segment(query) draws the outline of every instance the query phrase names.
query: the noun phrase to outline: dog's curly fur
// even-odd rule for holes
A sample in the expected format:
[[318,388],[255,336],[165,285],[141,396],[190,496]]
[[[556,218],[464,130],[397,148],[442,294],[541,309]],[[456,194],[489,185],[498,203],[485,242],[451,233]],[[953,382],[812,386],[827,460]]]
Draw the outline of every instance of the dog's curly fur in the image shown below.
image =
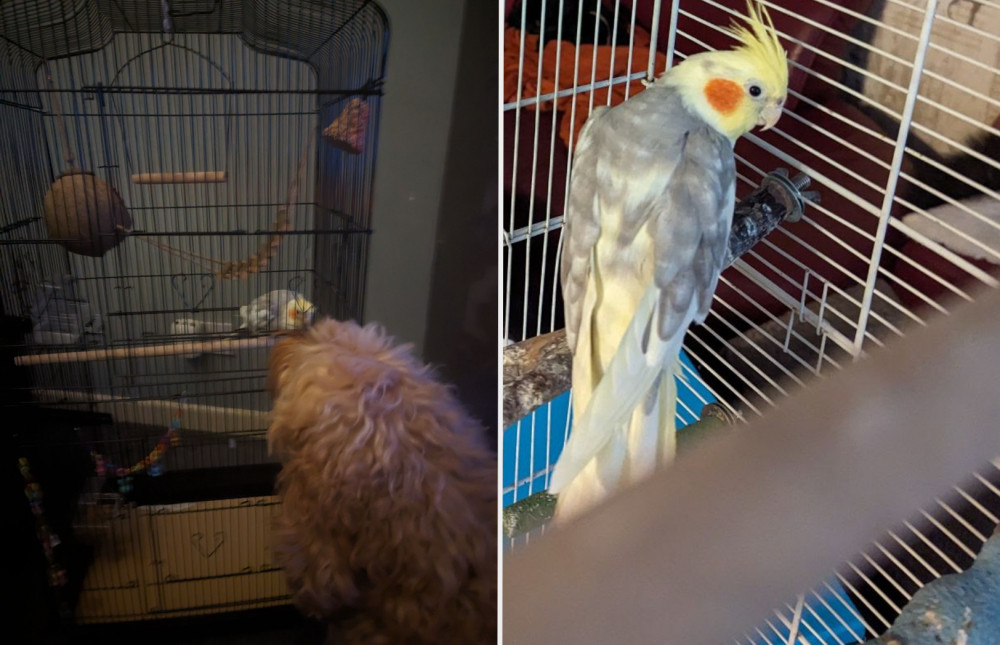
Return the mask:
[[269,358],[268,383],[274,404],[267,445],[284,463],[276,485],[282,504],[275,526],[273,547],[277,562],[283,566],[298,609],[329,624],[328,642],[379,644],[496,643],[497,455],[485,447],[482,428],[468,417],[447,387],[435,381],[429,369],[413,357],[408,346],[398,346],[378,327],[324,319],[307,331],[289,335],[277,344]]

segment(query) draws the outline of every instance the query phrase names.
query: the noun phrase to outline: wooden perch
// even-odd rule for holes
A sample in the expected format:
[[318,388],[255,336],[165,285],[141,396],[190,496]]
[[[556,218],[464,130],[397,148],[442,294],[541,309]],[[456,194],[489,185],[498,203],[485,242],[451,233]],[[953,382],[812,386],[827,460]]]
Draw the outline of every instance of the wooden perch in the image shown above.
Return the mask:
[[262,348],[271,346],[276,340],[273,336],[174,343],[168,344],[59,352],[23,355],[15,358],[15,364],[21,366],[59,363],[82,362],[153,357],[160,356],[207,353],[221,353],[239,350]]
[[131,181],[135,184],[190,184],[213,183],[222,183],[227,181],[227,171],[193,171],[191,172],[153,173],[141,173],[131,175]]
[[[148,399],[133,399],[86,391],[41,389],[33,389],[32,394],[39,403],[58,406],[64,409],[73,409],[110,414],[116,423],[131,423],[147,425],[165,426],[170,424],[178,407],[178,400]],[[261,431],[269,426],[269,412],[264,410],[224,407],[193,403],[184,401],[183,406],[183,429],[225,433]]]
[[572,356],[566,341],[566,334],[564,329],[507,346],[503,351],[503,426],[507,427],[549,401],[570,389]]

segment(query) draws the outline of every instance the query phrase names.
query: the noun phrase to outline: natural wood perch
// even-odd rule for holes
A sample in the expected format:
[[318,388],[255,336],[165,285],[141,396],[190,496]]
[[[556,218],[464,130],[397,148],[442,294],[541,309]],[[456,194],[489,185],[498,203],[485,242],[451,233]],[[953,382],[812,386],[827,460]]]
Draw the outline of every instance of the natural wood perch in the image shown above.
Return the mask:
[[212,183],[222,183],[227,181],[227,171],[193,171],[191,172],[153,173],[140,173],[131,175],[131,181],[135,184],[189,184]]
[[267,347],[271,346],[276,340],[273,336],[188,342],[143,346],[125,347],[23,355],[15,358],[15,364],[21,366],[59,363],[82,362],[122,359],[142,358],[173,355],[208,353],[218,353]]
[[507,427],[549,401],[570,389],[572,356],[566,341],[566,334],[564,329],[507,346],[503,351],[503,426]]

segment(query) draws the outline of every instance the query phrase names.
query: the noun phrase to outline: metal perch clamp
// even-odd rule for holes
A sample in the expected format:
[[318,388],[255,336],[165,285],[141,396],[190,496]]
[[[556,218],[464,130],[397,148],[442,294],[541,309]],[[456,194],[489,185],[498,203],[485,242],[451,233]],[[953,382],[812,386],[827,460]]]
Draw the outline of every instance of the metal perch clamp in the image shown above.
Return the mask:
[[812,183],[809,177],[801,173],[790,179],[787,169],[779,168],[765,176],[757,190],[751,195],[737,204],[734,210],[733,219],[725,265],[728,266],[762,239],[783,221],[791,223],[800,221],[808,203],[819,203],[820,199],[819,193],[815,191],[802,191]]

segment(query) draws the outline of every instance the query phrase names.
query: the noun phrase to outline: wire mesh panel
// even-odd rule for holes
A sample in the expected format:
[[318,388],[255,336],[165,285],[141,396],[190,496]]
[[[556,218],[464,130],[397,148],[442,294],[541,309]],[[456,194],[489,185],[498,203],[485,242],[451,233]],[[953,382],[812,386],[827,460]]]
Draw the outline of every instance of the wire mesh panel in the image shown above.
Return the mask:
[[[764,0],[790,57],[789,93],[781,121],[770,132],[752,132],[737,142],[737,200],[748,195],[766,174],[782,166],[809,174],[822,198],[798,223],[784,224],[722,274],[707,322],[690,330],[685,341],[686,376],[705,393],[678,406],[678,426],[686,425],[714,400],[738,419],[751,419],[811,382],[966,301],[982,286],[996,287],[1000,254],[1000,5],[989,2],[939,2],[935,0],[854,0],[850,2]],[[563,327],[558,275],[560,236],[573,149],[583,123],[596,105],[616,105],[644,90],[641,81],[700,51],[729,48],[735,43],[722,29],[746,10],[744,0],[533,0],[508,4],[504,38],[504,339],[513,343]],[[916,588],[947,572],[966,568],[998,519],[997,472],[992,466],[899,532],[892,533],[801,603],[791,602],[766,630],[746,634],[747,642],[786,642],[793,621],[801,641],[847,643],[884,632]],[[542,490],[569,431],[568,407],[564,400],[542,408],[505,430],[505,505]]]
[[[93,541],[85,580],[72,583],[79,620],[125,619],[275,601],[286,594],[266,555],[270,529],[265,514],[277,466],[266,453],[266,356],[277,332],[304,327],[317,315],[359,319],[362,312],[380,98],[388,36],[386,17],[374,2],[233,2],[229,1],[85,2],[5,2],[0,9],[0,154],[6,179],[0,195],[0,306],[7,319],[24,320],[24,328],[2,340],[23,371],[12,413],[27,416],[40,405],[64,415],[52,423],[71,434],[60,439],[68,460],[90,465],[78,487],[80,506],[64,509]],[[43,455],[55,435],[40,429],[18,432],[23,454]],[[169,564],[167,560],[199,557],[221,565]],[[191,525],[175,504],[196,504]],[[74,486],[48,471],[49,487]],[[205,581],[232,577],[228,586]],[[75,533],[69,523],[62,542]]]

